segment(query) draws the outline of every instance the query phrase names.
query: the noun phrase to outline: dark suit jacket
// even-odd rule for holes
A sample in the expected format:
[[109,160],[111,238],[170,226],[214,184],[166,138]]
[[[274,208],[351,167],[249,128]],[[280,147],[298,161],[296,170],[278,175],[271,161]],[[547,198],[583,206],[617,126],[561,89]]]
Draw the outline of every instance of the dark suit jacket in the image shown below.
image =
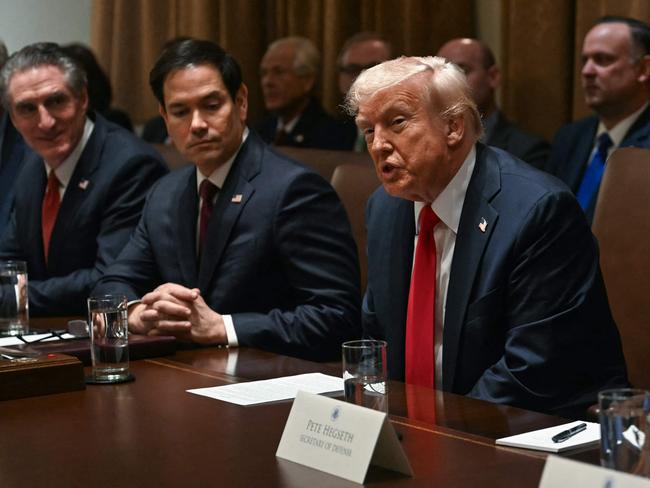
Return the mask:
[[[575,194],[579,187],[592,152],[599,120],[595,115],[564,126],[557,133],[554,139],[549,159],[545,169],[565,182]],[[641,114],[625,135],[620,147],[650,147],[650,105]],[[595,197],[590,207],[585,212],[589,221],[593,221],[596,199]]]
[[[283,145],[298,147],[326,149],[333,150],[353,150],[356,137],[356,125],[345,124],[336,120],[326,112],[316,98],[312,98],[300,117],[294,128],[291,132],[287,141]],[[255,129],[266,143],[272,144],[275,138],[278,120],[274,115],[263,120]]]
[[31,315],[78,315],[86,313],[86,301],[92,289],[107,267],[117,256],[128,240],[139,218],[147,190],[153,182],[165,173],[166,169],[159,155],[134,135],[96,115],[94,130],[81,155],[62,200],[52,234],[48,260],[45,264],[41,227],[41,206],[47,179],[42,158],[33,153],[25,161],[24,166],[16,182],[17,193],[10,225],[0,244],[0,259],[18,259],[27,261],[29,284],[28,292]]
[[217,200],[208,225],[205,247],[199,263],[196,257],[196,227],[198,198],[196,186],[196,169],[192,166],[175,171],[159,181],[149,194],[141,220],[133,237],[97,288],[96,293],[125,292],[130,299],[136,299],[163,283],[174,282],[190,288],[199,287],[207,304],[218,313],[231,315],[240,344],[313,359],[328,359],[340,355],[341,341],[360,336],[360,309],[359,271],[356,249],[345,212],[334,190],[318,175],[268,148],[252,130],[235,160]]
[[[522,163],[503,151],[478,144],[476,165],[466,195],[458,230],[449,283],[443,337],[443,390],[494,402],[542,411],[571,414],[594,402],[598,389],[628,384],[619,335],[610,312],[598,262],[597,247],[581,209],[569,191],[553,177]],[[364,335],[388,339],[390,377],[402,380],[404,376],[405,327],[415,227],[412,201],[390,197],[381,187],[370,199],[367,211],[368,245],[368,286],[363,307]],[[482,218],[488,223],[484,233],[478,226]]]
[[491,132],[485,141],[487,145],[495,146],[504,150],[535,167],[542,169],[545,165],[550,151],[550,146],[548,142],[537,136],[526,132],[507,119],[501,111],[496,112],[496,122]]
[[15,190],[15,179],[23,163],[23,159],[26,153],[26,147],[21,136],[14,127],[7,113],[4,113],[0,118],[0,239],[4,232],[9,220],[13,205]]

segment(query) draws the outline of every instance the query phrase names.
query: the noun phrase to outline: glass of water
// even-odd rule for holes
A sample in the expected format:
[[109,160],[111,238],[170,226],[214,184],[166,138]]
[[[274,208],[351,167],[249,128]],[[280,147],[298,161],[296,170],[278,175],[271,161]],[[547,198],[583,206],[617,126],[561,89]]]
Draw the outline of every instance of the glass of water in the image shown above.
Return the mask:
[[387,377],[387,343],[383,341],[366,339],[346,342],[342,344],[342,358],[345,401],[383,412],[388,414]]
[[650,477],[650,392],[644,390],[627,388],[628,389],[614,389],[601,391],[598,395],[599,401],[599,413],[601,432],[601,464],[606,467],[620,471]]
[[29,331],[29,314],[28,287],[27,266],[25,261],[2,261],[0,264],[0,294],[2,302],[0,305],[0,335],[15,335],[24,334]]
[[91,340],[92,376],[86,379],[90,383],[117,383],[131,380],[133,377],[129,372],[128,326],[127,301],[126,297],[122,295],[107,295],[88,298],[89,328]]

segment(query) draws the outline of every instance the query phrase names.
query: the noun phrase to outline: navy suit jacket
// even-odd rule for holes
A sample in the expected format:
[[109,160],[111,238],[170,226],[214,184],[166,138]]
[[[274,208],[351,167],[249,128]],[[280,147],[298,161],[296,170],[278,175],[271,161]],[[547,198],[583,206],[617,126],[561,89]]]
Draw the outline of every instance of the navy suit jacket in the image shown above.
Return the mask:
[[98,286],[96,292],[125,292],[130,299],[136,299],[167,281],[190,288],[199,287],[207,304],[218,313],[232,315],[235,330],[240,344],[313,359],[328,359],[339,356],[341,341],[361,336],[359,270],[356,249],[344,209],[332,187],[317,174],[277,153],[264,144],[252,130],[235,160],[220,192],[208,224],[206,241],[199,263],[196,256],[196,231],[198,208],[195,166],[190,166],[173,172],[158,182],[149,195],[141,219],[134,236]]
[[[331,150],[353,150],[357,133],[355,124],[345,124],[336,120],[325,111],[317,99],[312,98],[289,135],[288,139],[283,145],[298,147],[326,149]],[[278,120],[274,115],[262,121],[256,128],[259,135],[267,144],[272,144],[275,138]]]
[[[525,164],[503,151],[478,144],[476,165],[468,187],[459,225],[448,288],[443,338],[443,390],[529,409],[570,415],[595,402],[597,390],[607,387],[628,385],[619,334],[611,316],[598,262],[597,246],[579,205],[567,188],[554,178]],[[392,378],[404,380],[405,327],[415,228],[413,202],[391,197],[380,187],[370,199],[367,210],[368,248],[368,286],[363,306],[364,335],[388,339],[389,371]],[[484,233],[478,226],[483,218],[488,223]]]
[[495,146],[504,150],[535,167],[541,169],[545,166],[549,153],[550,147],[549,143],[540,137],[526,132],[522,130],[504,116],[499,110],[496,114],[496,122],[493,129],[485,141],[487,145]]
[[152,148],[127,131],[96,115],[94,130],[83,151],[63,196],[51,237],[48,261],[45,263],[41,226],[41,207],[47,180],[43,159],[33,152],[25,161],[23,169],[15,183],[17,189],[14,209],[9,226],[0,243],[0,259],[18,259],[27,261],[29,284],[28,292],[31,315],[81,315],[86,313],[86,301],[92,289],[107,267],[117,256],[124,246],[138,221],[147,191],[153,182],[167,172],[162,159]]
[[22,138],[13,125],[7,113],[4,113],[0,118],[0,239],[4,232],[9,220],[13,205],[15,190],[15,179],[22,165],[26,152],[26,147]]
[[[557,133],[554,139],[549,159],[545,169],[565,182],[575,194],[578,190],[593,149],[599,120],[595,115],[564,126]],[[650,105],[641,114],[625,135],[619,147],[650,147]],[[591,205],[585,212],[589,221],[593,221],[596,199],[595,197]]]

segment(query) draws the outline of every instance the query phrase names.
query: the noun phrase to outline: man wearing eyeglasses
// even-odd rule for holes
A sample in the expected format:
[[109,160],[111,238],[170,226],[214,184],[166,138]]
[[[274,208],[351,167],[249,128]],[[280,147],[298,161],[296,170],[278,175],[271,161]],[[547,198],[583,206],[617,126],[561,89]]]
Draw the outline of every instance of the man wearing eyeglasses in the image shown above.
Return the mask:
[[600,18],[585,37],[582,50],[582,65],[581,78],[586,103],[596,114],[561,128],[554,140],[547,170],[561,179],[572,189],[589,220],[593,218],[598,191],[607,158],[617,147],[650,147],[650,114],[648,84],[650,73],[650,26],[636,19],[611,16]]
[[[390,44],[375,33],[369,32],[360,32],[346,40],[340,53],[338,62],[339,68],[338,84],[341,94],[345,96],[355,80],[361,72],[392,58],[392,48]],[[366,146],[365,139],[362,133],[358,132],[355,140],[354,149],[357,153],[366,151]],[[347,121],[351,127],[356,127],[353,120]]]

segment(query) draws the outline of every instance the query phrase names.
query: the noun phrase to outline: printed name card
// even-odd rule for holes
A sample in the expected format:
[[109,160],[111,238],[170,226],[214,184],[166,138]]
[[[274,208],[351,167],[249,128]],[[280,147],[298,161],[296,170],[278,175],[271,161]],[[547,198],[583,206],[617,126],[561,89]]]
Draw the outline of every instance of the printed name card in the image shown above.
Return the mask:
[[277,451],[276,456],[362,484],[370,464],[412,476],[411,467],[393,428],[385,413],[380,412],[330,398],[300,391],[296,396]]
[[650,479],[645,478],[600,467],[551,455],[547,459],[540,483],[539,488],[563,488],[568,486],[579,487],[628,488],[650,488]]

